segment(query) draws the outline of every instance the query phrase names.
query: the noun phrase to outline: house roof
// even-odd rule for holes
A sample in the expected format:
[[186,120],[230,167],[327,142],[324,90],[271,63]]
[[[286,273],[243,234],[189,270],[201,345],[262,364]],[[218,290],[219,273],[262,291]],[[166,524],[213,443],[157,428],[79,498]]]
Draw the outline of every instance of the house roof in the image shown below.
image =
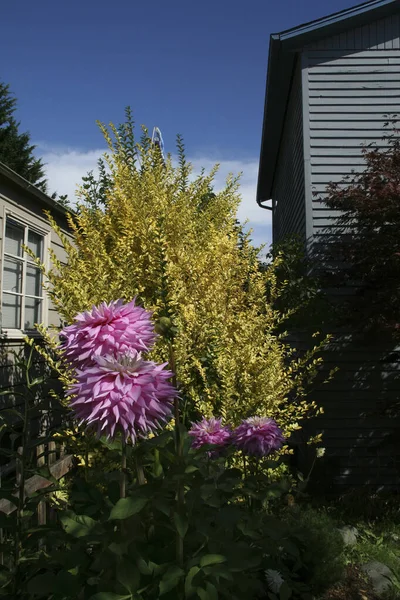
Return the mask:
[[50,197],[24,178],[11,169],[6,165],[0,161],[0,176],[4,178],[15,185],[15,184],[31,196],[40,202],[43,207],[51,210],[63,216],[72,211],[70,211],[61,204]]
[[359,27],[371,21],[388,16],[400,8],[400,0],[370,0],[356,6],[298,26],[270,36],[270,40],[263,126],[257,190],[257,203],[262,206],[262,202],[271,199],[272,189],[275,169],[293,72],[299,50],[306,45],[326,37],[330,37],[353,27]]

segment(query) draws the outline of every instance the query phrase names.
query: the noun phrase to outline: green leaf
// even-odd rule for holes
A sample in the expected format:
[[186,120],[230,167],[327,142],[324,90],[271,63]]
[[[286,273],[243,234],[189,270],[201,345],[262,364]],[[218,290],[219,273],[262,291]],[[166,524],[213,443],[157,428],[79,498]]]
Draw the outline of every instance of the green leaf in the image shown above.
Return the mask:
[[190,597],[190,595],[194,594],[196,590],[193,586],[193,580],[194,578],[200,571],[199,567],[193,566],[189,571],[188,575],[186,576],[185,583],[185,595],[186,597]]
[[197,594],[201,600],[218,600],[218,593],[216,587],[212,584],[208,582],[206,584],[206,589],[204,589],[199,587],[198,586],[196,590]]
[[267,488],[265,496],[267,498],[274,499],[279,498],[283,495],[285,490],[283,488],[279,483],[273,483]]
[[121,498],[115,505],[112,509],[110,515],[109,520],[121,520],[126,519],[134,515],[139,513],[144,507],[147,503],[148,500],[146,498],[139,496],[131,497]]
[[195,465],[188,465],[185,470],[185,473],[188,474],[192,473],[199,470]]
[[204,556],[203,556],[200,561],[200,567],[204,567],[209,566],[215,564],[220,564],[226,562],[227,558],[225,556],[217,554],[208,554]]
[[129,542],[124,542],[120,543],[112,542],[108,547],[108,548],[112,553],[122,557],[123,555],[127,554]]
[[292,590],[286,582],[283,582],[279,590],[279,600],[289,600],[292,596]]
[[184,570],[175,565],[170,567],[163,576],[160,582],[159,587],[160,596],[168,592],[177,586],[184,575]]
[[181,515],[177,513],[174,513],[173,518],[177,532],[182,539],[184,538],[187,532],[188,528],[188,521],[186,517]]
[[76,515],[70,511],[69,511],[60,516],[60,520],[63,527],[66,532],[74,537],[83,537],[91,534],[97,524],[95,520],[88,516],[84,515]]
[[206,590],[208,594],[208,600],[218,600],[218,593],[217,589],[212,583],[208,582],[207,582],[206,586]]
[[143,575],[152,575],[153,573],[153,569],[150,563],[148,564],[141,558],[139,558],[136,563],[139,570]]
[[99,438],[100,443],[105,446],[110,450],[122,451],[121,450],[121,441],[117,440],[112,441],[108,439],[104,436],[103,436]]
[[37,385],[43,384],[46,380],[46,376],[43,376],[36,378],[30,382],[30,383],[29,387],[33,387]]

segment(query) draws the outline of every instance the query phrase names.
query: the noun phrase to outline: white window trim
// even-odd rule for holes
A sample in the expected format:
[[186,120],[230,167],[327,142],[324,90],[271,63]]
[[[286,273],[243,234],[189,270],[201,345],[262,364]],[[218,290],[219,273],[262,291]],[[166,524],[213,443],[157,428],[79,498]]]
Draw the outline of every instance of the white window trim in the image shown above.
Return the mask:
[[[26,228],[30,229],[43,237],[43,262],[48,269],[48,260],[50,241],[50,231],[43,228],[27,216],[18,212],[14,211],[8,207],[4,207],[3,218],[1,252],[1,278],[0,301],[0,310],[2,310],[3,298],[3,291],[5,247],[5,237],[7,217],[11,218],[17,223]],[[28,335],[30,337],[40,337],[39,333],[36,329],[29,330],[9,328],[3,328],[1,325],[1,337],[8,339],[20,339]],[[43,289],[42,319],[41,321],[47,328],[48,324],[48,296],[45,289]],[[23,261],[23,285],[25,285],[26,277],[26,266],[27,262],[25,258]],[[25,297],[24,291],[21,297]]]

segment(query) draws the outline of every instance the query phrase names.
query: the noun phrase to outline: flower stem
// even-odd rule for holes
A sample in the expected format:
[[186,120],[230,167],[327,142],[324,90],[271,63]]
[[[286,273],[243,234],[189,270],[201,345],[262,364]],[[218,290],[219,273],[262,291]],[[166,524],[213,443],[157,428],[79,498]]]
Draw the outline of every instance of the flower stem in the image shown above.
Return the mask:
[[127,455],[126,440],[124,436],[122,436],[121,445],[121,469],[120,492],[120,498],[126,498],[126,475],[127,459]]
[[[244,477],[245,483],[246,481],[248,472],[246,458],[244,454],[242,452],[243,463],[243,467]],[[251,499],[250,495],[245,495],[244,498],[248,505],[249,509],[251,508]]]
[[[177,455],[179,462],[182,462],[183,450],[182,445],[180,425],[180,409],[178,397],[175,397],[174,402],[175,437],[175,446]],[[184,503],[184,491],[183,482],[179,479],[177,483],[176,506],[177,513],[181,515],[183,513]],[[176,556],[177,564],[182,568],[184,561],[184,551],[183,540],[177,530],[176,535]],[[174,375],[173,375],[172,383],[177,390],[176,370],[176,366],[174,352],[172,343],[170,341],[169,346],[169,366]]]
[[22,447],[18,448],[16,461],[18,474],[17,477],[18,498],[16,516],[16,525],[14,535],[13,570],[14,578],[13,585],[14,597],[17,597],[19,580],[20,559],[22,531],[22,515],[25,503],[25,490],[26,470],[28,458],[28,445],[30,437],[30,428],[29,401],[31,393],[30,370],[33,354],[33,348],[31,348],[30,354],[27,362],[25,366],[25,374],[27,389],[24,398],[24,408],[22,438]]
[[143,485],[146,483],[143,466],[141,459],[137,453],[136,456],[136,461],[135,459],[136,464],[137,478],[139,485]]

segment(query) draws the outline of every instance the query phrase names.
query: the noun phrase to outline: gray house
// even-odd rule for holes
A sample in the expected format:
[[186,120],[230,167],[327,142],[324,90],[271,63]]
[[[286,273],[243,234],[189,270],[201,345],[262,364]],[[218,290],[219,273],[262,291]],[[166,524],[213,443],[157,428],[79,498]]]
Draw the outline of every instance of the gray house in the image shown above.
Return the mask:
[[[18,353],[24,348],[24,336],[38,336],[34,323],[42,323],[48,326],[60,326],[60,318],[53,306],[43,286],[43,278],[39,268],[24,250],[24,246],[28,246],[45,265],[50,266],[50,248],[62,263],[66,260],[65,250],[60,239],[51,228],[44,211],[49,210],[65,235],[70,237],[65,208],[6,166],[0,162],[0,293],[1,297],[0,348],[0,391],[19,385],[19,377],[13,366],[14,360],[14,352]],[[6,396],[2,395],[0,407],[7,403]]]
[[[342,180],[345,175],[364,168],[361,150],[363,144],[381,140],[383,126],[388,114],[400,114],[400,0],[372,0],[346,10],[271,36],[257,196],[258,205],[272,209],[274,243],[295,232],[308,242],[330,233],[335,226],[335,213],[327,209],[320,201],[329,182]],[[333,342],[325,358],[327,368],[338,364],[340,371],[331,383],[314,391],[315,397],[324,406],[325,414],[318,423],[318,428],[323,430],[327,456],[324,466],[328,483],[357,485],[400,485],[399,434],[399,424],[384,413],[385,405],[400,396],[399,354],[386,347],[361,347],[355,343],[350,332],[342,333]]]
[[51,228],[43,210],[48,210],[55,218],[65,235],[70,236],[66,216],[67,212],[65,208],[6,166],[0,162],[0,246],[1,256],[0,260],[1,312],[1,340],[7,344],[20,343],[25,334],[33,334],[35,330],[34,323],[43,323],[47,326],[59,325],[60,320],[45,291],[42,286],[42,276],[39,269],[23,249],[24,245],[30,248],[40,260],[49,266],[49,250],[51,249],[62,263],[67,258],[60,239]]
[[[0,435],[0,449],[7,451],[21,444],[21,438],[15,435],[21,428],[21,422],[14,414],[1,411],[11,406],[21,410],[21,397],[16,391],[26,393],[24,372],[15,364],[15,355],[28,354],[24,341],[24,336],[39,337],[34,323],[42,323],[48,326],[60,326],[60,318],[43,286],[43,276],[30,255],[25,252],[24,247],[28,247],[46,266],[50,266],[49,249],[62,262],[66,262],[66,254],[60,238],[51,228],[44,211],[48,209],[66,237],[71,237],[68,225],[66,209],[2,163],[0,163],[0,284],[1,288],[0,357],[0,412],[8,421],[13,420],[13,432],[9,428]],[[60,413],[55,401],[48,392],[49,387],[56,388],[56,381],[48,381],[41,388],[41,402],[30,421],[31,436],[35,437],[46,433],[49,424],[60,419]],[[59,478],[70,466],[73,460],[70,456],[62,458],[62,450],[53,441],[35,446],[38,457],[38,465],[42,465],[47,461],[53,475]],[[8,454],[0,453],[0,480],[13,474],[16,468],[16,460],[8,458]],[[43,359],[36,354],[33,360],[33,373],[40,376],[45,368]],[[0,510],[8,514],[13,511],[13,504],[1,498]],[[38,522],[45,523],[46,503],[40,503],[38,511]],[[25,488],[28,494],[37,492],[36,481],[32,476]]]

